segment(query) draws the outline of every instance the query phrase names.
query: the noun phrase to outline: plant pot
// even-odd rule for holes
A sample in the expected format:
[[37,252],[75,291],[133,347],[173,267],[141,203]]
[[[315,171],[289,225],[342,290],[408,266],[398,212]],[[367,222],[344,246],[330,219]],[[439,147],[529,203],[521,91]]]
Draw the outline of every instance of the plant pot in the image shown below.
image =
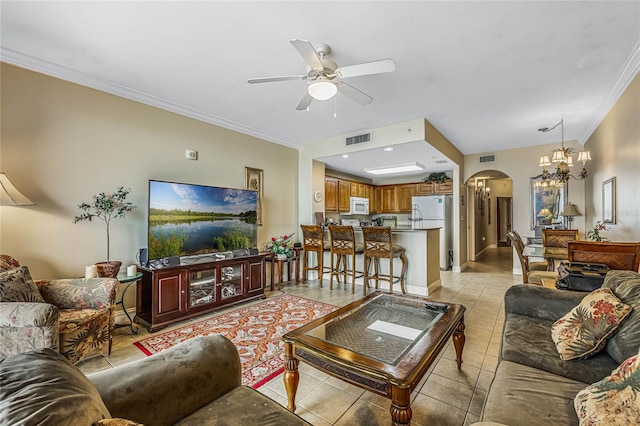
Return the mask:
[[112,278],[116,278],[119,272],[122,262],[118,261],[112,261],[110,262],[102,262],[96,263],[98,277]]
[[285,254],[277,253],[275,256],[277,260],[285,260],[287,259],[287,255]]

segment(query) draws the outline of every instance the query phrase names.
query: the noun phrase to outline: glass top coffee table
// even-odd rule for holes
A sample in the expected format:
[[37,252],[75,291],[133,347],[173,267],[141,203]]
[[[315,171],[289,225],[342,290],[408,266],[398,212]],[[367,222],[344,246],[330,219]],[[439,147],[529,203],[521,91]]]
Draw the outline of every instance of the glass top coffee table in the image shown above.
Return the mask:
[[423,297],[376,292],[284,335],[285,363],[284,383],[287,393],[289,410],[295,411],[295,396],[299,380],[298,363],[301,360],[335,377],[391,399],[391,416],[394,424],[409,424],[411,419],[410,395],[449,339],[453,337],[458,368],[462,365],[462,352],[465,340],[464,331],[464,305],[441,303]]

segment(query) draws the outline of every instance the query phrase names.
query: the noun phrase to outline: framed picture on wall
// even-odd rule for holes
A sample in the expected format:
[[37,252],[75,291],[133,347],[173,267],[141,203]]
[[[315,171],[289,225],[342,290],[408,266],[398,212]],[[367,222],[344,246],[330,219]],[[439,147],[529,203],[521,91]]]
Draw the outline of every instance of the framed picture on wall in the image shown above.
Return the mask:
[[617,224],[616,209],[616,178],[614,177],[607,180],[602,184],[602,201],[603,223]]
[[257,222],[257,225],[262,226],[263,222],[262,216],[263,194],[263,170],[249,167],[245,167],[245,189],[254,190],[258,192]]
[[543,180],[541,176],[531,177],[531,228],[533,231],[536,227],[552,225],[560,223],[559,214],[566,203],[567,195],[567,185],[554,181]]

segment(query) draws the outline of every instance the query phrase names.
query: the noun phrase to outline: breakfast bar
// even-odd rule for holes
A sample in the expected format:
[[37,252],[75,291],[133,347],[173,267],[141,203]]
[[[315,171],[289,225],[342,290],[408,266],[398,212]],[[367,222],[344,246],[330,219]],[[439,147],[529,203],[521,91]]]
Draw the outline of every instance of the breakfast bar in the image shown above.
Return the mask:
[[[406,291],[411,294],[427,296],[441,286],[439,261],[440,257],[440,228],[424,229],[413,229],[409,226],[392,227],[393,243],[401,245],[406,249],[406,256],[408,263],[406,282]],[[356,256],[356,271],[363,271],[364,265],[364,260],[362,256]],[[363,236],[361,227],[354,227],[356,242],[363,242]],[[394,259],[394,273],[401,270],[401,264],[399,259]],[[387,263],[381,262],[381,273],[388,274],[389,270]],[[324,265],[329,266],[331,261],[329,252],[325,252]],[[362,278],[356,278],[356,284],[362,285]],[[394,291],[399,291],[399,286],[395,286]],[[383,287],[388,283],[381,283]],[[327,274],[324,279],[329,279]]]

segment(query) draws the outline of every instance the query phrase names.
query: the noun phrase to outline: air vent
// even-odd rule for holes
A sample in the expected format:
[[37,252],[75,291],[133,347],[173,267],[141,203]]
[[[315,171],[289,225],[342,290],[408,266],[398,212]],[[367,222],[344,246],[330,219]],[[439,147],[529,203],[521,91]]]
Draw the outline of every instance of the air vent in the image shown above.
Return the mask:
[[448,160],[436,160],[435,163],[438,164],[447,164],[448,162]]
[[480,159],[479,157],[480,163],[494,162],[495,160],[495,155],[489,155],[485,156],[481,156]]
[[363,134],[349,137],[346,138],[346,144],[347,146],[364,143],[371,142],[371,133],[365,133],[367,134]]

